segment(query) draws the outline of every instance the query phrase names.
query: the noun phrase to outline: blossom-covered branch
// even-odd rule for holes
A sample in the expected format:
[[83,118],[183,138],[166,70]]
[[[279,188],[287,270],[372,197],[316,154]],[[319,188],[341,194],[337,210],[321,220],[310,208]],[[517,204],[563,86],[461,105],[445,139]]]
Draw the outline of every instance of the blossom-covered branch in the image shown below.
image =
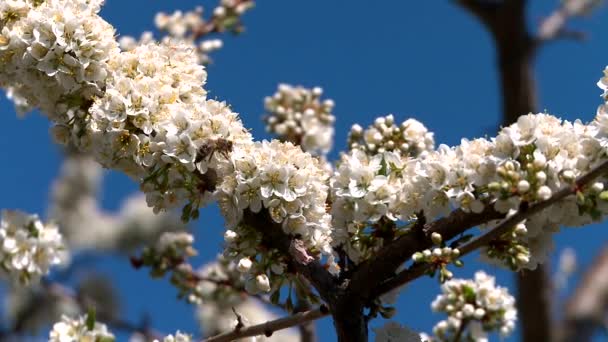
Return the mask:
[[[459,247],[460,254],[465,255],[489,244],[494,240],[505,234],[516,225],[571,195],[580,194],[582,195],[581,190],[599,177],[608,173],[608,161],[604,161],[589,172],[581,176],[571,185],[566,186],[548,199],[534,204],[528,207],[524,206],[518,211],[509,216],[495,227],[488,232],[470,242],[466,243]],[[417,264],[406,270],[401,272],[385,283],[381,285],[376,294],[379,295],[401,286],[414,279],[424,274],[431,265],[425,264]]]
[[[212,12],[208,19],[204,18],[204,10],[202,6],[198,6],[194,10],[185,12],[178,10],[170,14],[162,12],[158,13],[155,18],[156,28],[166,35],[159,40],[164,43],[183,44],[190,46],[196,53],[199,63],[208,64],[212,62],[209,54],[221,48],[224,42],[220,39],[212,37],[214,33],[220,33],[228,31],[234,34],[238,34],[245,30],[240,17],[255,5],[253,0],[221,0],[219,5]],[[149,31],[144,31],[138,40],[129,36],[122,36],[119,41],[121,48],[126,51],[132,50],[139,45],[155,42],[153,33]]]

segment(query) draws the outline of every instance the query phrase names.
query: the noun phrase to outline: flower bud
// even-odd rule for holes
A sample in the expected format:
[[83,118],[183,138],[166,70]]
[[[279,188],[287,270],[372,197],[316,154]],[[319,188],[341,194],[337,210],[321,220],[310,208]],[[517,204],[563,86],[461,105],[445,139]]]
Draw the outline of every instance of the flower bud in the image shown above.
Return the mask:
[[261,274],[256,276],[256,285],[259,290],[263,292],[269,292],[271,288],[270,285],[268,277],[264,274]]
[[242,273],[246,273],[250,271],[251,268],[253,263],[252,262],[249,258],[243,258],[241,259],[240,259],[237,266],[237,270]]
[[539,183],[544,184],[546,181],[547,177],[545,172],[544,171],[540,171],[536,173],[536,178]]
[[550,188],[547,186],[542,186],[538,189],[537,194],[537,195],[540,200],[547,200],[552,196],[552,192]]
[[231,242],[235,241],[238,237],[238,234],[232,230],[227,230],[224,234],[224,240],[227,242]]
[[520,180],[517,185],[517,191],[520,193],[526,193],[530,188],[530,184],[528,181],[524,180]]
[[437,233],[438,232],[433,232],[431,235],[431,239],[433,243],[437,245],[441,243],[442,242],[442,238],[441,234]]

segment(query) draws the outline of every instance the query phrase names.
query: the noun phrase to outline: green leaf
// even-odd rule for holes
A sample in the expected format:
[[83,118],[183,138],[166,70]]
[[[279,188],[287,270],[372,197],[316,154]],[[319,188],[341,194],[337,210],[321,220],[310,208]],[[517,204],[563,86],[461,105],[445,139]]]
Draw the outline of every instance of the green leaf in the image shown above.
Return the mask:
[[191,215],[192,209],[192,203],[189,203],[183,207],[181,217],[182,222],[187,223],[189,220]]
[[199,217],[199,211],[200,210],[196,209],[191,212],[191,219],[193,220],[197,220]]
[[462,290],[463,288],[463,293],[466,301],[469,302],[474,302],[476,298],[476,294],[473,288],[470,287],[466,285],[463,285]]
[[280,298],[280,291],[276,290],[271,296],[270,299],[271,303],[276,304],[279,302]]
[[96,312],[94,307],[90,307],[88,311],[87,316],[85,323],[88,330],[90,331],[94,330],[96,321]]

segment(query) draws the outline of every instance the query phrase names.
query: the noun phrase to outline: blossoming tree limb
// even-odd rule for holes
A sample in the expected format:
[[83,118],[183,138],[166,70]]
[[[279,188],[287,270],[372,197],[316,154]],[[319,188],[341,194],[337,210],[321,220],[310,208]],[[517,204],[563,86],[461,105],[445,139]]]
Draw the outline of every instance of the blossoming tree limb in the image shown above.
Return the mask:
[[[558,8],[539,24],[536,32],[530,32],[527,23],[527,1],[498,1],[492,3],[474,0],[459,0],[455,2],[480,20],[494,39],[498,68],[501,82],[503,125],[508,125],[516,121],[522,113],[538,111],[536,82],[533,70],[534,61],[539,49],[547,43],[557,39],[572,38],[579,39],[585,36],[567,27],[568,18],[584,15],[593,10],[601,1],[591,0],[580,0],[562,1]],[[541,265],[535,270],[516,274],[518,286],[518,304],[523,326],[523,341],[551,340],[554,336],[551,335],[555,330],[552,324],[552,288],[547,265]]]
[[[20,111],[37,108],[54,123],[51,132],[56,141],[89,156],[102,166],[125,173],[139,184],[148,204],[156,214],[180,210],[182,222],[198,219],[202,207],[216,201],[225,220],[224,251],[217,261],[196,272],[187,259],[195,254],[192,235],[184,232],[166,232],[130,259],[135,268],[148,267],[153,278],[167,275],[181,298],[199,305],[201,320],[213,319],[218,340],[278,334],[280,329],[303,324],[331,313],[339,341],[367,341],[369,320],[393,315],[392,298],[404,284],[424,274],[438,277],[443,284],[432,309],[446,314],[429,335],[421,336],[393,321],[375,333],[382,340],[435,341],[482,340],[493,331],[507,337],[514,330],[516,317],[515,299],[489,275],[479,271],[472,280],[452,279],[463,255],[479,249],[486,261],[517,271],[536,268],[546,260],[554,234],[564,225],[581,226],[602,219],[608,211],[607,171],[608,105],[601,105],[593,122],[564,121],[545,113],[533,114],[529,70],[517,76],[506,70],[504,75],[528,86],[522,96],[505,94],[505,108],[513,101],[524,106],[504,111],[522,116],[490,138],[463,139],[458,146],[435,145],[433,134],[414,118],[398,123],[393,115],[379,116],[369,127],[352,126],[347,149],[334,165],[326,159],[333,139],[333,101],[322,98],[322,89],[283,85],[265,101],[267,128],[278,140],[256,141],[227,103],[206,98],[207,53],[219,44],[196,45],[205,34],[233,27],[237,32],[240,15],[252,6],[250,1],[223,0],[207,23],[201,18],[202,10],[157,16],[156,24],[170,35],[157,41],[149,35],[117,42],[113,27],[99,15],[102,0],[14,0],[0,5],[0,86],[6,89]],[[55,227],[27,214],[6,212],[0,225],[4,271],[24,286],[47,274],[50,265],[61,262],[62,240]],[[115,338],[91,310],[80,317],[63,317],[50,332],[50,341],[89,339],[110,341]],[[529,38],[524,26],[491,23],[515,12],[521,22],[525,1],[465,2],[501,38],[499,27],[518,30],[518,36]],[[252,298],[294,311],[293,296],[310,310],[252,325],[243,311],[250,310]],[[179,331],[163,341],[190,341],[192,337]],[[608,79],[605,75],[598,83],[608,101]],[[481,226],[477,238],[469,229]]]

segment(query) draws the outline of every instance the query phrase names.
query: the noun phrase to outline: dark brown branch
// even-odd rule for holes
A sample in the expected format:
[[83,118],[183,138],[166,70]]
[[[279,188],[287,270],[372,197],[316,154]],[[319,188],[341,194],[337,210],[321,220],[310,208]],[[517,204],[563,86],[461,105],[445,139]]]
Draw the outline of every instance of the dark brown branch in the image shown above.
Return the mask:
[[479,214],[457,210],[445,217],[424,225],[421,229],[415,229],[411,232],[402,236],[379,251],[373,259],[362,264],[353,276],[351,282],[351,289],[367,301],[376,297],[378,286],[386,280],[393,277],[398,267],[411,258],[415,252],[432,247],[433,243],[430,237],[433,232],[440,233],[445,241],[452,239],[469,229],[492,220],[504,217],[504,215],[496,211],[491,207],[487,207],[483,212]]
[[269,247],[275,248],[287,256],[291,256],[290,261],[290,266],[300,274],[305,277],[318,292],[322,299],[329,303],[336,294],[334,291],[337,285],[337,279],[330,274],[321,263],[317,260],[307,263],[296,262],[297,258],[292,256],[291,249],[293,238],[283,232],[281,225],[276,223],[270,218],[268,213],[262,212],[256,214],[247,210],[244,214],[243,222],[248,225],[254,227],[263,234],[263,243]]
[[300,325],[306,322],[313,321],[328,315],[330,310],[323,306],[322,307],[312,310],[294,314],[294,315],[287,317],[252,326],[244,327],[203,340],[203,342],[230,342],[240,338],[264,335],[268,337],[272,335],[276,331]]
[[[297,301],[296,306],[294,310],[295,313],[308,311],[312,309],[312,306],[310,302],[307,298],[307,294],[312,291],[306,279],[302,279],[303,286],[296,286],[296,293]],[[315,325],[315,321],[311,321],[300,324],[298,327],[300,335],[300,342],[317,342],[317,337]]]
[[559,340],[565,342],[584,342],[591,341],[594,333],[597,329],[605,325],[605,318],[608,311],[608,247],[604,247],[602,251],[591,264],[584,274],[579,284],[572,295],[567,302],[565,309],[564,319],[564,323],[560,332]]
[[[547,208],[569,196],[574,194],[580,189],[587,185],[603,174],[608,173],[608,160],[603,162],[594,168],[588,173],[578,178],[572,186],[567,186],[555,193],[547,200],[538,202],[529,206],[526,210],[521,210],[504,220],[494,228],[485,234],[466,244],[459,248],[461,255],[466,255],[486,245],[506,233],[518,223]],[[416,264],[401,272],[393,278],[381,285],[374,295],[381,295],[394,289],[404,285],[410,281],[419,277],[426,273],[431,267],[428,263]]]
[[339,341],[348,342],[367,341],[367,323],[364,318],[363,311],[365,305],[356,292],[350,291],[347,283],[339,285],[337,278],[331,275],[317,259],[310,262],[299,262],[303,257],[297,253],[299,252],[291,246],[297,245],[297,239],[284,233],[281,225],[276,223],[269,217],[268,213],[262,212],[256,214],[246,210],[243,219],[244,223],[255,228],[263,234],[263,244],[268,247],[276,248],[289,258],[289,268],[294,270],[308,280],[313,287],[317,290],[321,298],[329,305],[329,309],[333,317]]

